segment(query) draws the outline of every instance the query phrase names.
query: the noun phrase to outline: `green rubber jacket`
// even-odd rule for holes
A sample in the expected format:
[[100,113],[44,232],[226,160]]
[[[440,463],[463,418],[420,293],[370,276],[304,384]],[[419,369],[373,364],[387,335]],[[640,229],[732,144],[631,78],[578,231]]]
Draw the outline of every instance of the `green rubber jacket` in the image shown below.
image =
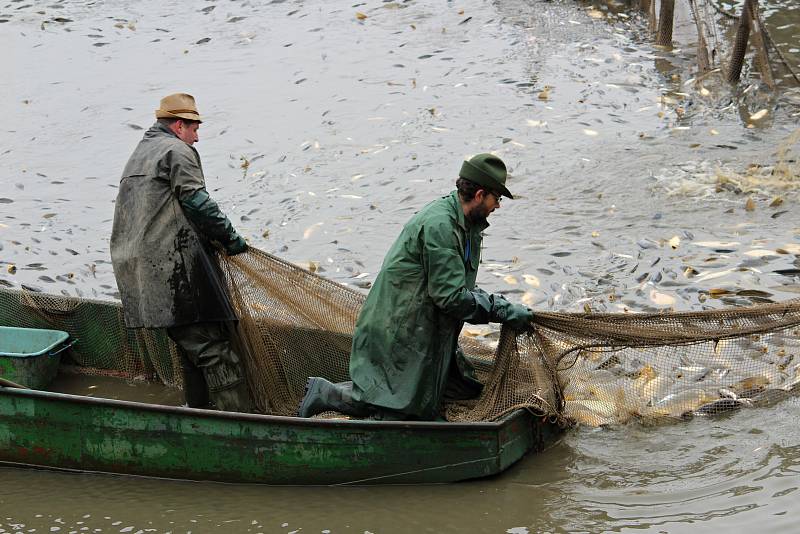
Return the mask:
[[385,257],[381,270],[362,308],[356,324],[350,360],[350,374],[354,384],[354,397],[358,400],[403,413],[409,419],[429,420],[438,418],[446,390],[449,398],[470,398],[479,395],[482,387],[475,377],[474,370],[458,346],[458,337],[464,323],[483,324],[490,322],[503,322],[519,307],[496,295],[491,295],[475,287],[482,242],[482,232],[489,224],[470,225],[466,220],[457,194],[454,190],[450,195],[432,202],[409,220]]

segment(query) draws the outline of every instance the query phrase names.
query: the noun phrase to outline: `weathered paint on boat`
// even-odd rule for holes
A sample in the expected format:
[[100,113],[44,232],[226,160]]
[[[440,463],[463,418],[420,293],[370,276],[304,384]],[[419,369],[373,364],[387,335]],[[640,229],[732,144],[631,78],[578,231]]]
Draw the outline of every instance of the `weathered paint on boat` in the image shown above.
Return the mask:
[[540,450],[557,436],[558,428],[522,410],[498,422],[480,423],[383,422],[373,421],[321,420],[210,411],[86,397],[51,392],[0,388],[0,462],[53,468],[185,479],[277,484],[340,484],[449,482],[487,476],[501,472],[531,450]]

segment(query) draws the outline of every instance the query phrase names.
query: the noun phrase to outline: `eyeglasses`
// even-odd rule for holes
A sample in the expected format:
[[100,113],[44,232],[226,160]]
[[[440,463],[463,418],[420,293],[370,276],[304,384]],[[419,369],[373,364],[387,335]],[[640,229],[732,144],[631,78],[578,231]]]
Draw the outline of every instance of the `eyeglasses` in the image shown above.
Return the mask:
[[489,191],[489,192],[495,199],[497,204],[500,204],[501,200],[501,196],[496,193]]

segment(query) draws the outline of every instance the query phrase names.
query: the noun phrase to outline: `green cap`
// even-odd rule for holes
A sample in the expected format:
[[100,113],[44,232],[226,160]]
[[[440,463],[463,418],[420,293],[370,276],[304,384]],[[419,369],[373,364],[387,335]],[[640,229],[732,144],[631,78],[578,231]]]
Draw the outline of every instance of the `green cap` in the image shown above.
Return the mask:
[[474,156],[468,160],[463,162],[459,175],[460,177],[482,186],[490,191],[499,193],[508,198],[513,199],[513,196],[505,186],[507,175],[506,167],[502,160],[496,156],[487,153],[483,153]]

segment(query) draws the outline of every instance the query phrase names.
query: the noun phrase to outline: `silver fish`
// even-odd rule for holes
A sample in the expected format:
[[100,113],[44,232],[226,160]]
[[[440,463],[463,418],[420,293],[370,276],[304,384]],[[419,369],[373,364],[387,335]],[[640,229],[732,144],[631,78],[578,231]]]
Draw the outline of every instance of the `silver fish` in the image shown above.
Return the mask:
[[690,413],[697,416],[708,416],[715,415],[740,409],[740,408],[746,404],[739,399],[726,398],[722,398],[712,402],[704,404]]
[[678,366],[677,371],[676,378],[692,382],[697,382],[703,380],[711,370],[707,367],[701,366]]

